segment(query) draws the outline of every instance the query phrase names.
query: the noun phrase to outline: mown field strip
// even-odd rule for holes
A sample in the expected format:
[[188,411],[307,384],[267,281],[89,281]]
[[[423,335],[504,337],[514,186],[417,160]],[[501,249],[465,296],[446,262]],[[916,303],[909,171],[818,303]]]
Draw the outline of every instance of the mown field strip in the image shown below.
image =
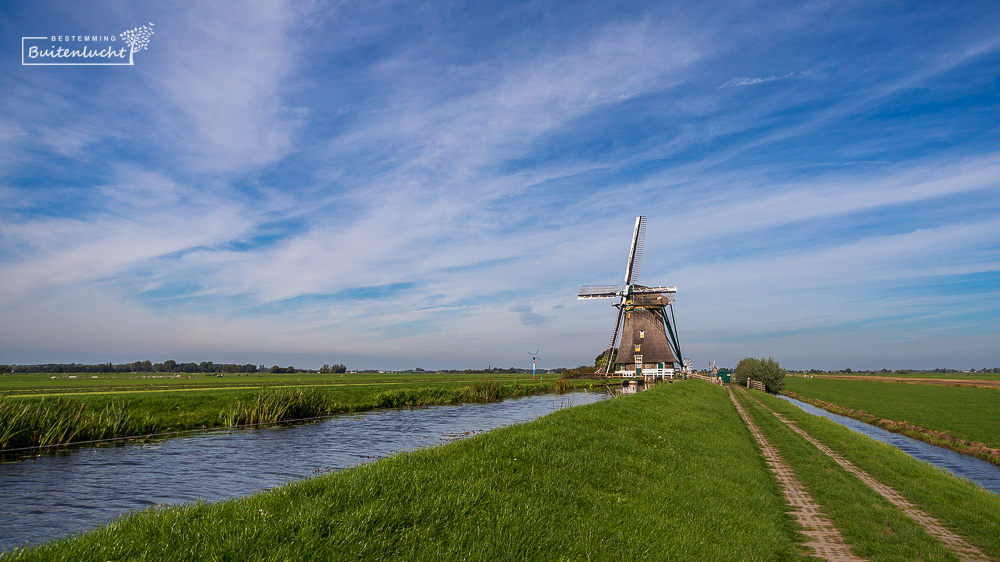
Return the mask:
[[776,448],[769,443],[759,428],[750,418],[743,407],[734,395],[733,390],[729,389],[730,399],[761,449],[769,469],[773,472],[781,487],[786,500],[792,508],[791,512],[803,529],[803,533],[808,539],[804,545],[818,557],[829,561],[852,561],[865,560],[854,555],[843,537],[798,479],[789,465],[784,462]]
[[3,396],[7,398],[27,398],[85,396],[147,394],[178,392],[211,392],[245,390],[259,390],[263,388],[292,388],[321,387],[325,388],[336,387],[380,386],[405,384],[405,381],[387,381],[378,383],[331,383],[307,384],[254,386],[196,387],[190,387],[175,389],[168,389],[136,390],[126,389],[109,391],[44,393],[24,394],[14,394]]
[[855,476],[893,505],[899,508],[922,527],[929,534],[937,538],[959,556],[961,560],[972,561],[987,561],[991,560],[982,551],[970,544],[963,538],[945,527],[935,518],[924,512],[894,489],[880,482],[845,458],[810,435],[784,416],[765,405],[754,397],[755,401],[793,431],[811,443],[845,470]]

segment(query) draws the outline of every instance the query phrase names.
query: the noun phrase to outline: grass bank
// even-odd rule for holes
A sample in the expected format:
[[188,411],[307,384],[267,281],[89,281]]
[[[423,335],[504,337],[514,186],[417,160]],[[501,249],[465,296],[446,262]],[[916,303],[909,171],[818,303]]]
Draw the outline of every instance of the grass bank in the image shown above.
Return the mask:
[[798,560],[798,537],[776,485],[724,389],[695,381],[684,381],[631,396],[560,411],[533,422],[505,428],[443,446],[398,455],[346,471],[319,476],[246,498],[148,510],[123,517],[105,528],[31,549],[7,553],[10,560],[266,560],[429,559],[548,560],[559,559]]
[[216,389],[212,392],[200,391],[157,393],[120,393],[49,398],[0,398],[0,450],[30,447],[45,447],[76,442],[139,436],[204,428],[264,423],[378,409],[494,401],[515,397],[565,390],[565,384],[548,380],[514,382],[477,379],[470,382],[447,381],[437,383],[355,384],[339,386],[319,386],[267,387],[257,390]]
[[[772,443],[849,542],[853,545],[855,554],[873,560],[956,560],[954,556],[909,518],[794,432],[741,391],[738,396]],[[1000,500],[999,496],[926,463],[916,460],[897,449],[854,432],[826,419],[811,415],[781,399],[754,392],[754,396],[879,480],[900,492],[903,496],[986,552],[992,559],[1000,559]]]

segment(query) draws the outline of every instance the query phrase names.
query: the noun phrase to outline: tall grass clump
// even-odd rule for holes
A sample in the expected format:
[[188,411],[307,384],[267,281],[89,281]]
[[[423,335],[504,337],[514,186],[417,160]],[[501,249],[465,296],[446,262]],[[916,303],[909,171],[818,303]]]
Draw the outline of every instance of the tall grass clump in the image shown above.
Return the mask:
[[503,383],[493,380],[481,380],[464,387],[450,389],[434,388],[396,389],[380,393],[374,397],[374,407],[381,408],[415,407],[464,403],[483,403],[494,402],[510,398],[539,394],[552,391],[548,383],[541,383],[530,385]]
[[554,390],[556,393],[563,394],[570,390],[571,386],[570,381],[564,378],[559,378],[561,379],[557,379],[554,385]]
[[333,405],[323,389],[314,387],[301,389],[265,389],[248,398],[240,398],[226,405],[220,416],[225,426],[232,426],[273,422],[326,415],[331,411]]
[[458,391],[440,388],[418,388],[416,389],[395,389],[377,394],[372,401],[375,408],[402,408],[435,405],[455,404],[459,402]]
[[129,402],[112,401],[98,407],[89,408],[86,402],[58,398],[60,399],[24,400],[0,399],[0,449],[40,446],[45,447],[79,441],[89,441],[155,433],[159,426],[153,415],[135,410]]

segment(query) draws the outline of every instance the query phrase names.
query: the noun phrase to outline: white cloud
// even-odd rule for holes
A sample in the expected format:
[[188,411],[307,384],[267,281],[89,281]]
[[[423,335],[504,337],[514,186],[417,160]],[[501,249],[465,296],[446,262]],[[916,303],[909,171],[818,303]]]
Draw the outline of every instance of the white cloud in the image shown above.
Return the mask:
[[175,147],[196,170],[239,172],[274,162],[292,149],[292,137],[303,116],[298,109],[288,106],[285,100],[296,88],[292,79],[301,56],[300,43],[293,37],[307,13],[291,2],[268,2],[256,4],[222,5],[203,4],[185,11],[177,18],[159,25],[156,45],[159,67],[152,78],[166,96],[163,128],[170,131]]

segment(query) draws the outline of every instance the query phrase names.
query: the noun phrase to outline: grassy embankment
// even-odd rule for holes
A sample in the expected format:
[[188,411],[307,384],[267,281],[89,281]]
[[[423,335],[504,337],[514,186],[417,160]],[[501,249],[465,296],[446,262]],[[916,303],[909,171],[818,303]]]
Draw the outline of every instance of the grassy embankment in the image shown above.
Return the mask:
[[786,390],[794,397],[836,413],[857,419],[940,446],[1000,464],[1000,390],[994,389],[835,379],[787,377]]
[[0,376],[0,447],[9,449],[209,428],[315,417],[376,409],[492,401],[566,389],[573,386],[590,385],[593,381],[559,381],[552,375],[533,381],[523,376],[472,373],[467,375],[399,374],[312,375],[308,374],[239,377],[153,378],[147,375],[120,375],[103,378],[54,379],[41,375]]
[[797,538],[775,482],[723,389],[689,380],[627,397],[559,411],[530,423],[495,430],[473,438],[415,452],[403,453],[346,471],[319,476],[246,498],[148,510],[123,517],[109,526],[76,537],[9,554],[11,560],[195,560],[468,559],[501,560],[603,559],[764,560],[798,559]]
[[[954,560],[958,559],[904,514],[843,469],[741,392],[741,400],[769,439],[779,450],[799,478],[828,514],[858,555],[873,560]],[[754,392],[754,396],[785,416],[875,478],[899,491],[903,496],[986,552],[992,559],[1000,559],[1000,497],[929,464],[917,461],[895,448],[860,435],[823,418],[810,415],[781,399]]]

